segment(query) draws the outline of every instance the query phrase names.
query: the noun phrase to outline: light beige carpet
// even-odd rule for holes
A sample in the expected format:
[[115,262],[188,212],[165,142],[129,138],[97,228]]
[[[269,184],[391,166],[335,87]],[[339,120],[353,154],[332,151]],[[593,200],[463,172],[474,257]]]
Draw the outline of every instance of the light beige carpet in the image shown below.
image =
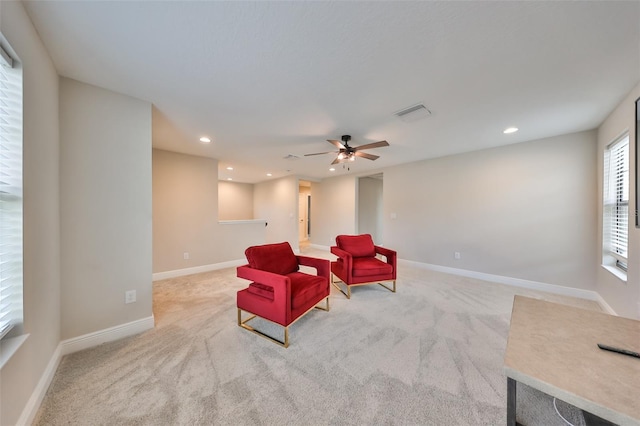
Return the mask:
[[[520,294],[597,310],[593,302],[524,290],[492,283],[400,266],[396,295],[376,285],[354,288],[351,301],[332,288],[330,312],[315,310],[290,328],[291,345],[287,350],[236,326],[235,292],[248,284],[235,276],[235,268],[188,276],[154,283],[155,330],[64,357],[36,418],[37,425],[198,425],[221,424],[237,425],[328,424],[360,425],[387,424],[426,425],[504,425],[506,417],[506,380],[502,368],[513,295]],[[551,398],[520,385],[518,389],[518,420],[526,425],[564,425],[553,409]],[[577,424],[584,424],[579,411],[561,404],[559,408]],[[327,258],[329,253],[311,250],[309,254]]]

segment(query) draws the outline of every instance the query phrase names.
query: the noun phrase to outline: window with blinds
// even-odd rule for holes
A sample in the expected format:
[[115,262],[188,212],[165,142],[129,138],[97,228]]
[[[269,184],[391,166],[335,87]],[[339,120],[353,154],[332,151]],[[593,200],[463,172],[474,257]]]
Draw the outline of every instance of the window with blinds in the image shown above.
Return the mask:
[[629,209],[629,136],[625,135],[610,145],[605,151],[604,163],[603,208],[603,245],[604,263],[609,266],[614,266],[625,271],[627,270],[628,227]]
[[22,70],[6,51],[0,48],[0,338],[4,337],[15,326],[22,323],[23,313],[23,259],[22,246],[23,238],[22,223],[23,219],[22,210],[23,205],[22,186]]

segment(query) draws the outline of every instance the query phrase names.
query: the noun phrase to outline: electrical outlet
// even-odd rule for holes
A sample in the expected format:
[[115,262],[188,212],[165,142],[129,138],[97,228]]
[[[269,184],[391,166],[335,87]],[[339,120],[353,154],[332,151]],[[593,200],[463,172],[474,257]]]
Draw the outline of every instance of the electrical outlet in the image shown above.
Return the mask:
[[189,252],[184,252],[183,255],[183,259],[185,260],[189,260],[190,257]]
[[128,304],[136,302],[136,290],[125,291],[125,304]]
[[461,253],[457,251],[455,252],[454,253],[454,257],[456,260],[460,260],[461,258]]

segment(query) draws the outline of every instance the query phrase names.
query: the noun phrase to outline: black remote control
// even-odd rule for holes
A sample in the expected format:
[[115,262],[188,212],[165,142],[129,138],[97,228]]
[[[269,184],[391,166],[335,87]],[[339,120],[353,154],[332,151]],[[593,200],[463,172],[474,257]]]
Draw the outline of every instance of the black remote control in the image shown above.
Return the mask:
[[597,346],[601,349],[618,353],[638,358],[640,358],[640,353],[624,349],[613,347],[606,345],[598,343]]

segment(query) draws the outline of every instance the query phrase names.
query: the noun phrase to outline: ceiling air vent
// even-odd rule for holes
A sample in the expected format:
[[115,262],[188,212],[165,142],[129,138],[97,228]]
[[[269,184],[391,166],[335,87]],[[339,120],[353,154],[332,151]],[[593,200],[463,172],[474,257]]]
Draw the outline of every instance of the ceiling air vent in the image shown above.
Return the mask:
[[282,157],[286,160],[297,160],[301,158],[301,156],[293,154],[288,154],[284,157]]
[[404,109],[399,111],[393,114],[400,119],[405,122],[411,122],[423,118],[430,116],[431,112],[422,104],[418,104]]

